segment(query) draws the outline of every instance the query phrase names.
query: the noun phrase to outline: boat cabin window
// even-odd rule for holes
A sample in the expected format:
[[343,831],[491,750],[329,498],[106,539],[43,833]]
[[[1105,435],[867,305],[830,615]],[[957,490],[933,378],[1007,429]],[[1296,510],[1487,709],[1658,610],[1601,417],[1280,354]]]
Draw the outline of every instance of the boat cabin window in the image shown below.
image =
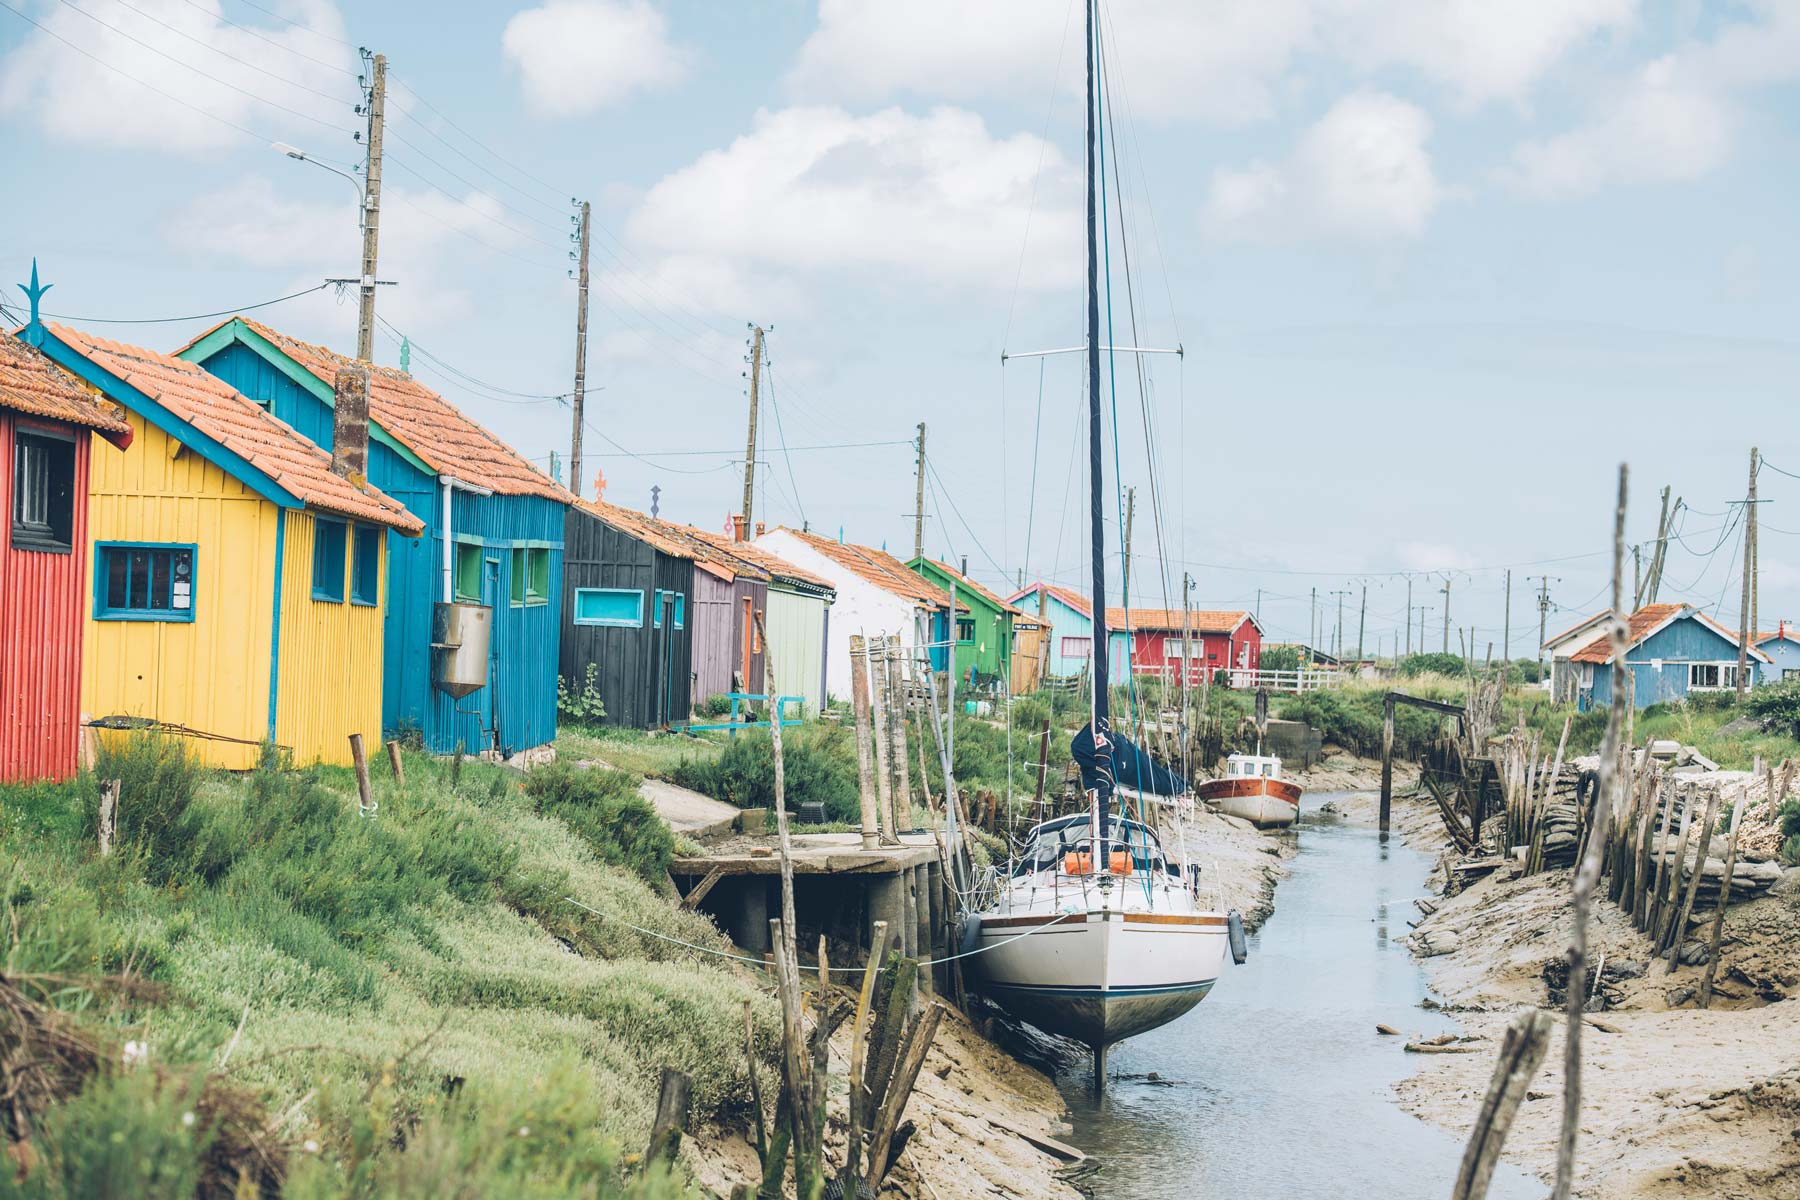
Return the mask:
[[[1062,868],[1068,856],[1081,853],[1088,862],[1092,860],[1092,839],[1090,826],[1086,820],[1037,829],[1026,854],[1019,861],[1015,870],[1017,874]],[[1127,822],[1114,819],[1108,827],[1108,852],[1101,862],[1111,862],[1129,856],[1134,873],[1167,871],[1177,873],[1167,862],[1156,834],[1138,822]]]

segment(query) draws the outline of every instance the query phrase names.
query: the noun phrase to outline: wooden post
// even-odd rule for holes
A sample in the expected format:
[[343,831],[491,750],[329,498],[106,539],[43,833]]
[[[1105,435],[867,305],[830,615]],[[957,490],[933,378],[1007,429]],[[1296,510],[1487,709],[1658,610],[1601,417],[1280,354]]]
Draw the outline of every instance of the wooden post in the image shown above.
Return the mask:
[[1581,1037],[1587,993],[1586,976],[1587,925],[1590,907],[1605,857],[1611,816],[1617,802],[1619,751],[1626,701],[1624,682],[1628,632],[1623,606],[1622,575],[1629,470],[1622,464],[1619,468],[1612,555],[1612,604],[1606,629],[1611,651],[1611,701],[1600,753],[1593,825],[1573,879],[1572,931],[1568,954],[1568,973],[1565,1031],[1564,1091],[1553,1200],[1570,1200],[1581,1103]]
[[878,809],[872,757],[866,640],[860,635],[852,635],[849,639],[851,678],[861,815],[861,842],[863,851],[875,851],[879,843]]
[[1033,819],[1041,819],[1047,784],[1048,761],[1053,722],[1052,718],[1047,718],[1040,739],[1040,759],[1034,800]]
[[[1665,973],[1672,973],[1678,964],[1679,951],[1693,907],[1703,873],[1720,799],[1719,789],[1714,786],[1707,788],[1708,798],[1704,816],[1697,834],[1694,865],[1688,877],[1682,902],[1675,914],[1667,935],[1668,960]],[[1675,865],[1680,869],[1685,858],[1684,852]]]
[[1653,887],[1653,902],[1650,934],[1654,953],[1660,953],[1676,898],[1679,894],[1683,857],[1699,796],[1691,786],[1683,797],[1678,791],[1671,804],[1683,802],[1679,832],[1671,844],[1669,827],[1665,825],[1659,848],[1656,877]]
[[404,788],[404,772],[399,742],[395,739],[385,743],[392,775],[398,787]]
[[1385,841],[1389,834],[1392,792],[1392,763],[1395,728],[1395,701],[1392,693],[1387,693],[1384,703],[1384,719],[1382,741],[1382,768],[1379,815],[1380,838]]
[[658,1103],[645,1160],[649,1163],[673,1164],[689,1120],[692,1081],[690,1075],[666,1065],[662,1070]]
[[101,782],[99,790],[98,833],[99,853],[102,859],[111,855],[116,834],[117,806],[122,782],[116,778]]
[[889,1147],[935,1035],[943,1010],[940,1004],[932,1003],[913,1023],[908,1035],[902,1057],[893,1074],[877,1120],[871,1131],[868,1169],[865,1177],[872,1193],[878,1194],[888,1166],[887,1161]]
[[754,1027],[751,998],[745,997],[743,1001],[743,1015],[748,1078],[755,1120],[754,1131],[756,1149],[766,1171],[769,1146],[769,1137],[758,1073],[758,1062],[755,1047]]
[[889,744],[890,728],[887,715],[888,665],[884,650],[885,638],[878,636],[867,643],[866,654],[870,679],[870,705],[876,792],[881,828],[881,839],[884,844],[896,844],[898,831],[897,810],[892,788],[891,750]]
[[1750,786],[1746,786],[1743,793],[1734,805],[1729,834],[1727,854],[1709,941],[1709,955],[1699,994],[1700,1007],[1709,1009],[1721,950],[1724,918],[1730,897],[1732,877],[1737,857],[1740,824],[1744,810],[1750,802]]
[[1488,1089],[1466,1147],[1452,1193],[1452,1200],[1484,1200],[1507,1136],[1530,1083],[1547,1055],[1553,1023],[1547,1013],[1533,1008],[1519,1014],[1508,1027]]
[[884,640],[884,653],[889,690],[888,718],[890,731],[890,765],[894,771],[893,794],[895,809],[907,825],[911,824],[910,770],[905,719],[908,691],[905,679],[903,650],[898,637],[891,635]]
[[348,737],[360,800],[360,811],[363,816],[373,817],[378,809],[378,805],[372,798],[370,775],[362,735],[355,732]]
[[1651,777],[1637,847],[1637,860],[1633,875],[1633,891],[1629,907],[1635,926],[1641,930],[1647,928],[1652,870],[1652,846],[1660,824],[1665,827],[1662,831],[1665,841],[1668,807],[1664,792],[1665,776],[1661,769],[1654,769]]
[[864,1080],[868,1043],[868,1016],[877,972],[885,955],[888,926],[885,921],[875,921],[871,934],[871,942],[854,1019],[849,1067],[848,1126],[845,1166],[842,1175],[844,1196],[856,1196],[856,1181],[861,1178],[860,1161],[865,1124],[869,1114],[865,1110],[867,1099]]

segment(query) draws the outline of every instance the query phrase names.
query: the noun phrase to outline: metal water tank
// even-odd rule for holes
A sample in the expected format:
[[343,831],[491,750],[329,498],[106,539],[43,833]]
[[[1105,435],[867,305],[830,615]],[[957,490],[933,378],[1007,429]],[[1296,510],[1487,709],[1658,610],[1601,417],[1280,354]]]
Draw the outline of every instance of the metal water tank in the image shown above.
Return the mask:
[[435,687],[453,697],[460,698],[487,686],[489,680],[489,651],[493,609],[481,604],[441,602],[435,605],[432,644],[432,676]]

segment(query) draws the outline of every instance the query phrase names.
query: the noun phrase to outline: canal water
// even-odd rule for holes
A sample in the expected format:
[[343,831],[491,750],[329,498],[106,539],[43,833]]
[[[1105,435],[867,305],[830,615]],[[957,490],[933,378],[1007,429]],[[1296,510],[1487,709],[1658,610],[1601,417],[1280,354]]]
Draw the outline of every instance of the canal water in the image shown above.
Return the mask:
[[[1396,1038],[1375,1033],[1377,1022],[1429,1036],[1456,1028],[1448,1018],[1417,1007],[1426,992],[1425,976],[1400,940],[1418,914],[1412,900],[1424,894],[1431,860],[1393,840],[1383,847],[1375,831],[1317,812],[1330,793],[1305,798],[1299,853],[1277,890],[1275,912],[1249,943],[1248,963],[1231,967],[1205,1001],[1177,1022],[1114,1047],[1109,1057],[1109,1089],[1094,1098],[1086,1052],[1057,1061],[1055,1073],[1073,1115],[1073,1142],[1099,1161],[1090,1183],[1097,1197],[1142,1200],[1305,1200],[1334,1197],[1439,1200],[1450,1193],[1463,1143],[1401,1111],[1390,1086],[1417,1066]],[[1489,1194],[1499,1200],[1540,1200],[1545,1188],[1521,1172],[1503,1165]],[[1154,1071],[1162,1083],[1141,1078]]]

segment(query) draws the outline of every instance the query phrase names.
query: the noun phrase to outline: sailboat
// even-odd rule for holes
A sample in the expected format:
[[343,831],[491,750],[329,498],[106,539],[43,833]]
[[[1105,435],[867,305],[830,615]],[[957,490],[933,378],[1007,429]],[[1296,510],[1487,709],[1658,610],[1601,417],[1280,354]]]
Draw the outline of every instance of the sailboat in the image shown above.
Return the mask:
[[[1093,1049],[1095,1088],[1104,1088],[1107,1047],[1177,1019],[1198,1004],[1217,982],[1228,956],[1241,958],[1242,931],[1236,915],[1202,903],[1198,873],[1166,851],[1151,821],[1122,810],[1117,765],[1134,784],[1142,779],[1143,759],[1127,740],[1112,731],[1108,708],[1108,654],[1092,656],[1090,721],[1072,745],[1087,796],[1086,811],[1042,822],[1033,828],[988,902],[970,917],[966,935],[986,994],[1010,1013],[1046,1031],[1083,1041]],[[1088,0],[1087,9],[1087,375],[1092,646],[1107,646],[1102,433],[1096,174],[1096,0]]]

